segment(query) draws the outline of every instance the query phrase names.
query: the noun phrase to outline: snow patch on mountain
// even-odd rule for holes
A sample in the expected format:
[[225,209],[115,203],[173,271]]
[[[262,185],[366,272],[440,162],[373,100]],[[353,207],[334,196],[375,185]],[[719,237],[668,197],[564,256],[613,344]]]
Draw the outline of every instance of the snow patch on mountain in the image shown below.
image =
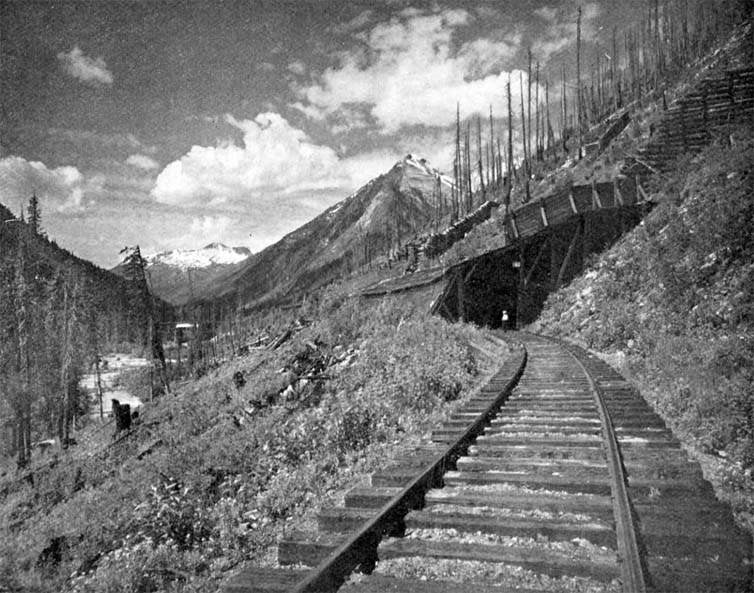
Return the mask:
[[214,265],[236,264],[248,258],[252,254],[247,247],[229,247],[221,243],[211,243],[203,248],[195,250],[177,250],[159,253],[145,258],[148,266],[160,264],[179,268],[184,270],[192,268],[204,268]]
[[426,159],[422,158],[417,159],[417,158],[410,154],[404,158],[402,162],[418,170],[423,174],[432,177],[440,179],[442,184],[452,188],[453,185],[453,180],[440,172],[440,171],[431,166]]

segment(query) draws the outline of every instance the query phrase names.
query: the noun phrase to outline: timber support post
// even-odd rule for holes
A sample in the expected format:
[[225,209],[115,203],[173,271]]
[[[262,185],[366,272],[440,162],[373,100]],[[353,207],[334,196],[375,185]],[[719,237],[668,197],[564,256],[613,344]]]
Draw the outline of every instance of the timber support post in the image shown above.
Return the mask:
[[597,189],[596,182],[593,178],[591,182],[592,195],[593,205],[593,209],[597,210],[602,208],[602,203]]
[[624,206],[624,201],[619,185],[617,178],[613,178],[613,182],[615,199],[616,203],[620,206]]
[[464,295],[464,278],[463,269],[460,269],[457,274],[456,277],[457,301],[458,305],[458,321],[465,322],[465,318]]
[[553,290],[557,290],[563,283],[567,269],[573,257],[579,237],[582,233],[584,221],[582,218],[577,225],[565,256],[560,267]]
[[522,326],[522,307],[524,299],[523,297],[524,285],[524,246],[519,246],[518,276],[518,288],[517,293],[516,316],[516,329],[520,329]]

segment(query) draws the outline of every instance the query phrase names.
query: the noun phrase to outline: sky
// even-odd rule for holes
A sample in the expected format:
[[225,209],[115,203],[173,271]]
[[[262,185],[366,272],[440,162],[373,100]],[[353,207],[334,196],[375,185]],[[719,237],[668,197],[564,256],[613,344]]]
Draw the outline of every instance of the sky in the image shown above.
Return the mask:
[[44,231],[61,246],[105,268],[117,264],[121,248],[138,244],[145,255],[167,250],[198,248],[215,241],[259,251],[342,199],[410,153],[446,172],[451,171],[457,103],[464,118],[488,117],[492,105],[496,128],[504,123],[506,81],[512,80],[515,111],[521,77],[526,85],[528,49],[541,64],[540,81],[551,79],[550,101],[556,105],[562,66],[575,77],[576,8],[582,6],[583,63],[612,50],[612,33],[642,12],[647,1],[558,2],[513,0],[436,2],[303,0],[116,0],[0,0],[0,201],[17,214],[34,192],[40,201]]

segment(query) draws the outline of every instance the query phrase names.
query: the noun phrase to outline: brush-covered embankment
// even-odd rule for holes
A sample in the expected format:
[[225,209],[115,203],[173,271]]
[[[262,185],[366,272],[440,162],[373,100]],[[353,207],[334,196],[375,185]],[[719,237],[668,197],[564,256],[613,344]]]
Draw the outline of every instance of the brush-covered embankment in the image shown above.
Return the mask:
[[575,282],[551,295],[539,320],[531,329],[569,338],[596,351],[632,379],[676,433],[702,462],[707,474],[750,530],[754,525],[754,301],[754,129],[720,130],[717,142],[697,156],[678,163],[672,174],[654,179],[653,195],[659,203],[638,227],[600,257]]
[[16,591],[138,592],[215,590],[219,582],[241,563],[272,564],[274,545],[286,529],[303,528],[318,505],[335,504],[347,487],[389,461],[391,457],[421,438],[495,368],[507,351],[505,345],[472,328],[448,324],[394,302],[372,303],[348,299],[332,290],[302,313],[313,322],[277,350],[254,350],[142,408],[140,422],[131,435],[92,456],[62,454],[54,466],[34,476],[34,483],[16,483],[0,496],[0,589]]

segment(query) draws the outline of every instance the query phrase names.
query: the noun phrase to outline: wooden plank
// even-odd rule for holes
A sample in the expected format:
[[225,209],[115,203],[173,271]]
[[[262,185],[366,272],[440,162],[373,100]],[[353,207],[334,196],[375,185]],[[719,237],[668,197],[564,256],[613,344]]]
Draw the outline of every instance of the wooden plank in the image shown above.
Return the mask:
[[572,211],[574,214],[578,214],[579,210],[577,209],[573,193],[572,191],[569,191],[568,196],[570,204]]
[[342,533],[350,531],[356,528],[373,516],[375,512],[375,508],[345,507],[323,507],[317,515],[318,528],[323,531]]
[[445,489],[429,491],[425,497],[425,501],[428,506],[449,504],[457,506],[484,507],[503,509],[532,510],[539,510],[556,513],[561,512],[582,513],[598,517],[602,519],[612,519],[613,511],[610,496],[567,496],[537,493],[529,491],[518,493],[501,492],[487,493],[467,492],[460,488],[451,490]]
[[591,182],[592,200],[592,205],[593,209],[602,209],[602,203],[598,192],[596,188],[596,183],[593,179]]
[[637,195],[637,202],[638,200],[639,202],[638,197],[641,196],[641,201],[648,201],[648,196],[641,185],[639,177],[637,176],[635,180],[636,189]]
[[572,188],[572,194],[576,207],[579,212],[586,212],[592,210],[592,204],[593,200],[592,189],[590,185],[574,185]]
[[516,239],[519,239],[520,235],[518,229],[514,212],[509,213],[509,219]]
[[497,585],[486,585],[482,583],[465,580],[461,582],[455,582],[448,580],[424,580],[386,576],[375,574],[361,576],[358,580],[347,583],[343,588],[339,589],[339,593],[468,593],[472,591],[476,593],[542,593],[541,590],[501,587]]
[[599,198],[599,200],[603,208],[611,208],[616,206],[616,202],[614,192],[614,183],[612,182],[595,183],[595,189]]
[[552,226],[562,223],[569,219],[574,213],[571,206],[568,193],[562,191],[557,193],[544,197],[542,201],[546,210],[548,222]]
[[456,529],[463,532],[472,533],[478,532],[513,537],[523,537],[536,538],[542,535],[553,541],[569,541],[575,538],[583,538],[597,545],[612,547],[616,546],[615,533],[610,524],[605,521],[576,522],[554,519],[520,518],[457,512],[452,513],[419,511],[412,511],[406,518],[406,526],[407,530],[418,529]]
[[545,210],[544,203],[540,200],[539,204],[540,208],[540,212],[542,221],[544,226],[547,227],[549,226],[548,221],[547,214]]
[[617,178],[614,178],[613,181],[614,188],[613,190],[616,202],[620,206],[625,206],[624,202]]
[[252,567],[243,570],[220,587],[221,593],[280,593],[288,591],[298,582],[309,574],[309,570],[301,569]]
[[568,575],[590,577],[601,580],[609,581],[619,576],[617,560],[613,555],[606,555],[592,561],[576,559],[565,553],[552,551],[546,548],[532,548],[494,544],[457,543],[453,542],[412,539],[400,539],[390,538],[379,545],[378,552],[380,559],[411,557],[420,557],[497,562],[516,565],[555,577],[560,577]]
[[510,484],[536,489],[543,489],[549,491],[560,491],[574,493],[583,493],[603,495],[608,495],[611,491],[610,479],[604,475],[558,476],[523,475],[515,472],[467,472],[454,471],[445,473],[444,480],[446,485],[460,486],[473,484],[477,485]]
[[538,204],[532,202],[516,210],[516,216],[518,229],[522,237],[526,237],[534,235],[543,228]]

